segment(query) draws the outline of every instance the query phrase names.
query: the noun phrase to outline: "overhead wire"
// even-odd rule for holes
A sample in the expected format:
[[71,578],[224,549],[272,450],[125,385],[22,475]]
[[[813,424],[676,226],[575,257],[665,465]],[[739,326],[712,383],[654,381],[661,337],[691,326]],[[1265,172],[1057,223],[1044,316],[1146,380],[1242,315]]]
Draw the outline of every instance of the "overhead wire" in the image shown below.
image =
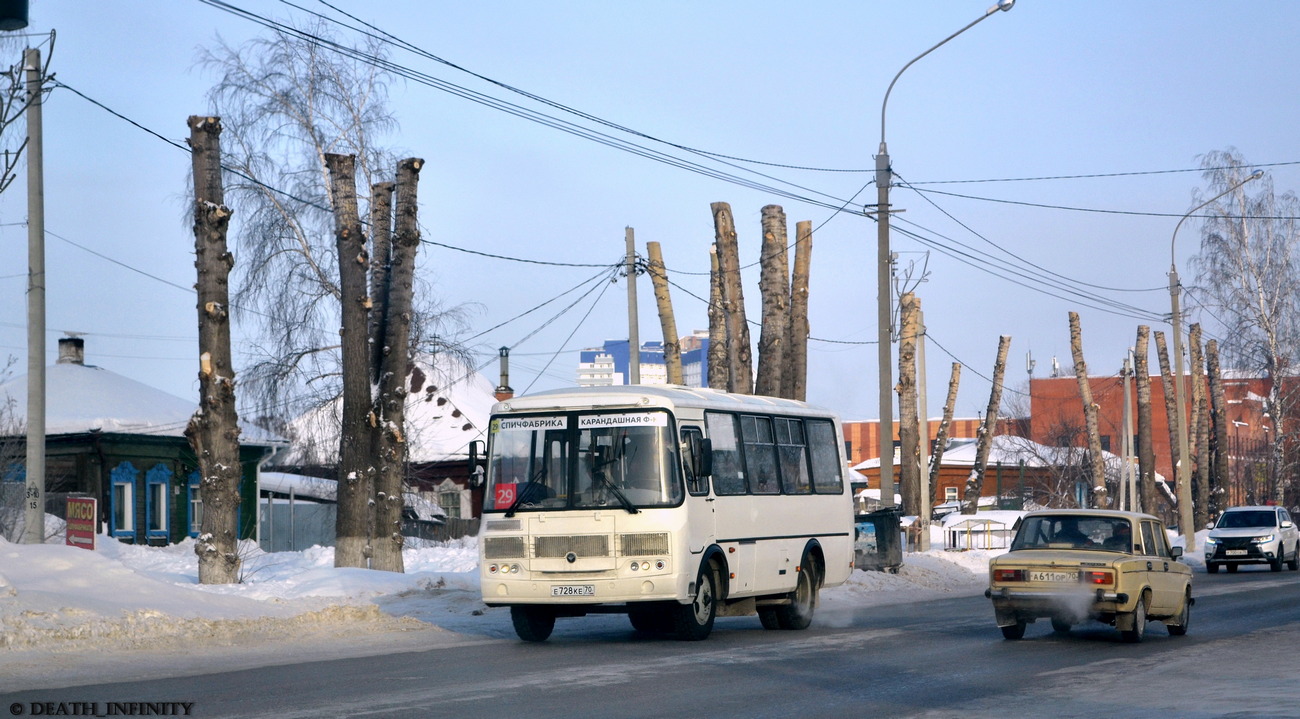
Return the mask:
[[674,167],[751,189],[794,200],[827,207],[840,203],[840,199],[788,181],[778,179],[724,162],[719,163],[744,172],[776,181],[790,187],[827,198],[820,200],[785,189],[742,177],[721,169],[647,147],[619,137],[455,84],[432,75],[273,20],[221,0],[197,0],[202,3],[275,31],[289,35],[390,72],[397,76],[548,127]]

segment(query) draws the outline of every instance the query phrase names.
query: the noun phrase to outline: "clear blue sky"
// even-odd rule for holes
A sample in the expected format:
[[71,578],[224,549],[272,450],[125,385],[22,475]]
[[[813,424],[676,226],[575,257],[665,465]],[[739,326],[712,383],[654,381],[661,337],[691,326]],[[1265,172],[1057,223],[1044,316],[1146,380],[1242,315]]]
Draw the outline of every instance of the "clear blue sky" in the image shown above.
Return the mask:
[[[612,135],[795,195],[731,184],[566,134],[410,81],[393,85],[391,100],[402,127],[387,140],[404,154],[423,157],[421,221],[425,240],[486,253],[562,263],[613,263],[623,253],[624,227],[634,227],[639,246],[659,240],[674,282],[706,297],[712,201],[732,203],[746,265],[758,258],[760,208],[780,203],[791,222],[810,219],[816,227],[811,285],[811,334],[825,340],[866,343],[875,339],[875,223],[825,207],[847,201],[871,180],[885,88],[907,61],[983,13],[990,0],[883,2],[464,3],[336,0],[335,4],[418,47],[484,75],[676,145],[774,164],[858,171],[822,172],[712,160],[607,129]],[[896,232],[893,243],[902,263],[928,263],[928,280],[919,289],[927,319],[931,414],[938,414],[953,356],[966,365],[957,411],[967,417],[983,410],[999,334],[1012,335],[1008,401],[1023,383],[1028,351],[1044,377],[1054,355],[1069,366],[1068,311],[1079,310],[1091,373],[1116,374],[1142,315],[1166,315],[1170,235],[1202,181],[1198,172],[922,186],[927,182],[1195,170],[1201,153],[1234,147],[1258,165],[1300,162],[1297,140],[1300,4],[1289,2],[1072,2],[1021,0],[1011,12],[996,14],[907,70],[890,96],[887,138],[896,173],[925,189],[988,198],[971,199],[894,189],[900,227],[930,239],[928,245]],[[194,281],[185,153],[65,90],[55,90],[45,108],[49,359],[63,331],[86,332],[88,361],[187,398],[197,392],[196,316],[189,287]],[[262,31],[254,24],[195,0],[88,2],[32,0],[30,31],[58,31],[52,66],[58,80],[169,139],[183,140],[187,115],[207,112],[206,92],[213,80],[194,65],[198,49],[220,36],[236,44]],[[513,346],[511,384],[519,391],[572,384],[578,349],[626,336],[626,289],[621,280],[521,342],[576,294],[476,340],[485,362],[502,346]],[[420,272],[447,306],[467,305],[475,334],[589,279],[596,269],[516,263],[429,245],[420,248]],[[811,343],[809,397],[853,420],[877,417],[875,345]],[[0,198],[0,354],[25,358],[25,186],[22,177]],[[426,59],[394,50],[392,60],[438,78],[554,115],[562,114]],[[1034,265],[1090,286],[1078,296],[1031,291],[1016,273],[1044,276]],[[680,332],[708,327],[704,303],[673,288]],[[1177,261],[1187,283],[1201,228],[1189,221],[1178,234]],[[278,1],[234,0],[234,5],[279,19],[304,13]],[[641,282],[641,338],[659,338],[652,292]],[[1279,193],[1300,188],[1300,164],[1267,168]],[[743,277],[751,319],[759,319],[758,268]],[[1136,308],[1123,316],[1096,309],[1103,298]],[[992,260],[991,272],[974,268],[948,251]],[[299,0],[306,9],[333,14],[324,3]],[[875,202],[870,186],[854,203]]]

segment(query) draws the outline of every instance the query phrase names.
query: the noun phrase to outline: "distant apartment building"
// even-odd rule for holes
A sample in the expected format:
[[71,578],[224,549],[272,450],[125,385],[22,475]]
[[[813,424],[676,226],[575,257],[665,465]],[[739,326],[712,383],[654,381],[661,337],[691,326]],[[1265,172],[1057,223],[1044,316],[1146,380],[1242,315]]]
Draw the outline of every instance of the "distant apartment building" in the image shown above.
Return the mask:
[[[577,372],[577,386],[608,386],[629,384],[631,352],[628,339],[618,340],[607,340],[602,347],[581,350]],[[707,371],[708,337],[706,331],[696,331],[691,335],[680,339],[682,357],[683,381],[686,386],[704,387],[707,383]],[[663,342],[649,341],[641,345],[639,356],[640,362],[640,384],[667,384],[667,369],[665,364]]]

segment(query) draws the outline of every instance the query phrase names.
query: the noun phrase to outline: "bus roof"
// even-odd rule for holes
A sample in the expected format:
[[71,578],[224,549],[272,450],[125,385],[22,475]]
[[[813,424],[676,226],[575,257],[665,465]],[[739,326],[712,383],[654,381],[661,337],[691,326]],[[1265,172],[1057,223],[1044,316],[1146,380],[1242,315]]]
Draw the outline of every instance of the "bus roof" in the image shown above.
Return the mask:
[[767,396],[736,394],[717,390],[676,385],[618,385],[595,387],[579,387],[544,391],[499,402],[492,407],[492,414],[550,409],[560,406],[573,408],[630,406],[634,407],[657,406],[669,407],[684,406],[721,410],[805,414],[834,416],[833,412],[801,401]]

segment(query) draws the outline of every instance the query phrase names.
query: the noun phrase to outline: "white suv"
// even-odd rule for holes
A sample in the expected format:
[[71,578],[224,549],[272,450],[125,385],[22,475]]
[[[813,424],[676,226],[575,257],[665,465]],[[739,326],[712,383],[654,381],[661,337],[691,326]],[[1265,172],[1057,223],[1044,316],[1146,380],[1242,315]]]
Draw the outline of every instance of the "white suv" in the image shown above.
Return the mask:
[[1205,562],[1208,573],[1215,573],[1221,565],[1226,566],[1229,572],[1235,572],[1240,564],[1267,563],[1273,571],[1280,571],[1284,561],[1291,570],[1300,569],[1300,533],[1286,508],[1270,506],[1245,506],[1229,508],[1221,514],[1211,530],[1205,544]]

